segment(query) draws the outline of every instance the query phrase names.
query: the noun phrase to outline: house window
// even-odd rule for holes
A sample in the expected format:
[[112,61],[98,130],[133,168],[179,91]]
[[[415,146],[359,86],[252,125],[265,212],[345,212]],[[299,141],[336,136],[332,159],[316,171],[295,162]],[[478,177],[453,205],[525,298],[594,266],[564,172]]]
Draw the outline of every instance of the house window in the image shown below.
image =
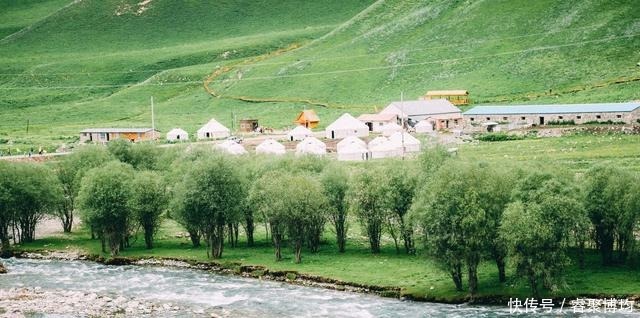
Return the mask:
[[106,139],[106,133],[99,133],[99,139]]
[[503,117],[503,121],[507,121],[508,119],[508,117]]
[[601,119],[601,115],[596,115],[596,117],[597,119]]
[[563,116],[558,116],[558,119],[561,120],[563,119]]
[[489,121],[492,119],[490,117],[486,117],[486,120]]
[[458,125],[458,120],[456,119],[454,119],[454,124],[457,125]]
[[526,120],[526,117],[522,116],[521,119],[522,120],[524,120],[522,121]]
[[622,118],[622,115],[619,114],[615,117],[619,118]]
[[581,119],[581,115],[577,115],[576,117],[577,119]]

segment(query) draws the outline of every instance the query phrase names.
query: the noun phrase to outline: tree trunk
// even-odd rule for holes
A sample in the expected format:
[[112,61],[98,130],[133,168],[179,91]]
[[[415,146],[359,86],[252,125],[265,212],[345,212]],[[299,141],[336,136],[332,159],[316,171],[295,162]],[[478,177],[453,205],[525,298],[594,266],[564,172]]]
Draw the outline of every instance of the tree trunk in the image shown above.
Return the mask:
[[275,227],[271,225],[271,235],[274,245],[275,259],[276,261],[280,261],[282,259],[281,254],[281,245],[282,235],[279,230]]
[[117,256],[119,253],[121,244],[122,244],[121,240],[121,236],[119,233],[115,232],[110,232],[112,233],[108,233],[108,241],[110,250],[110,254],[113,258],[113,256]]
[[506,282],[506,274],[505,270],[506,264],[504,256],[500,255],[498,256],[496,256],[495,259],[498,270],[499,281],[502,283]]
[[462,281],[462,271],[461,264],[457,263],[453,265],[452,266],[450,273],[453,281],[455,285],[457,291],[461,291],[463,290]]
[[192,230],[187,232],[189,232],[190,239],[192,243],[193,247],[200,247],[201,245],[199,232],[197,231]]
[[537,278],[535,274],[532,270],[528,270],[528,278],[530,287],[533,295],[535,299],[541,298],[539,296],[538,283]]
[[147,228],[144,229],[144,234],[145,244],[147,249],[152,249],[153,247],[153,229]]
[[399,248],[397,236],[395,230],[391,221],[388,221],[388,225],[389,233],[393,239],[397,254],[400,254],[400,248]]
[[247,240],[247,246],[249,247],[253,247],[254,245],[254,233],[255,225],[253,219],[253,217],[246,217],[245,220],[246,221],[245,225],[245,229]]
[[299,239],[295,241],[295,263],[301,263],[301,255],[302,243]]
[[3,235],[1,242],[0,254],[0,258],[7,258],[12,256],[11,248],[8,236],[7,235]]
[[334,224],[336,231],[336,237],[339,253],[345,253],[346,237],[345,221],[341,218],[338,218],[335,222],[334,220]]
[[66,233],[71,233],[73,221],[73,214],[68,212],[63,212],[62,218],[61,219],[63,227],[63,232]]
[[471,255],[467,260],[468,274],[468,278],[469,292],[472,298],[477,294],[478,288],[478,282],[477,269],[479,261],[479,256],[475,255]]

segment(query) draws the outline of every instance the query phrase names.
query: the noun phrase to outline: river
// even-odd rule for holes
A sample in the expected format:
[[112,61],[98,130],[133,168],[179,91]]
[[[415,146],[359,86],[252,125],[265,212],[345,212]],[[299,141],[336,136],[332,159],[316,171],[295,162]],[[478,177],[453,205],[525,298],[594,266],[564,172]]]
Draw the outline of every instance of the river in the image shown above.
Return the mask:
[[182,317],[186,316],[219,317],[495,317],[510,316],[507,306],[501,307],[435,304],[399,300],[368,295],[292,285],[284,283],[217,274],[199,270],[156,266],[109,266],[87,261],[12,259],[2,260],[10,273],[0,276],[0,292],[4,292],[4,300],[0,298],[0,315],[11,316],[12,310],[28,317],[72,317],[91,316],[97,310],[101,315]]

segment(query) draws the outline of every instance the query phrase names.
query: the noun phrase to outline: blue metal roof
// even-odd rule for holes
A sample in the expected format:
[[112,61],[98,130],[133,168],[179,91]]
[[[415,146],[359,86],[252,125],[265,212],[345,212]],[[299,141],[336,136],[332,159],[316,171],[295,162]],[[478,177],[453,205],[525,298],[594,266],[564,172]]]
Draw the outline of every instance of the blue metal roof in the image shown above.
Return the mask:
[[588,104],[567,104],[545,105],[528,105],[482,106],[477,106],[463,113],[463,115],[500,115],[533,114],[547,114],[570,113],[593,113],[616,112],[630,112],[640,108],[640,102],[632,102],[630,103],[610,103]]

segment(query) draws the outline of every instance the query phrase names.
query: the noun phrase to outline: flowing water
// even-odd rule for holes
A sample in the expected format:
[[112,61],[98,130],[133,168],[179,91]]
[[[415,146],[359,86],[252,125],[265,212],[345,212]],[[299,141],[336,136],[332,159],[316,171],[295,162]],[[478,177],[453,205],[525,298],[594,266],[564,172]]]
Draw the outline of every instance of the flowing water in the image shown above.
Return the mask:
[[197,316],[215,309],[224,311],[224,316],[235,317],[494,317],[511,316],[507,307],[491,307],[426,303],[399,300],[361,294],[298,286],[276,282],[222,275],[198,270],[152,266],[107,266],[91,262],[46,260],[10,259],[3,260],[10,273],[0,276],[0,290],[14,288],[38,288],[42,290],[57,290],[90,292],[111,297],[124,297],[141,301],[168,303],[179,306],[181,313],[176,316]]

